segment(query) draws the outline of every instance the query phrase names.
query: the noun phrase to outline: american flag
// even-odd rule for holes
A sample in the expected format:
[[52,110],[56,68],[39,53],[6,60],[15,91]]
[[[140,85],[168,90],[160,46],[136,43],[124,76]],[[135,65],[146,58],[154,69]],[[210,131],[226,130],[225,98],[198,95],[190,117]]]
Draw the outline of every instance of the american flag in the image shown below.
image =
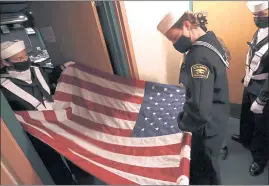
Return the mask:
[[185,90],[180,87],[137,80],[120,77],[78,64],[74,64],[69,66],[63,71],[58,84],[54,98],[55,99],[54,110],[48,111],[24,111],[16,112],[16,116],[25,129],[29,133],[52,147],[65,157],[81,168],[108,184],[113,184],[166,185],[189,185],[190,151],[191,134],[189,133],[180,131],[177,126],[177,117],[183,106],[185,98]]

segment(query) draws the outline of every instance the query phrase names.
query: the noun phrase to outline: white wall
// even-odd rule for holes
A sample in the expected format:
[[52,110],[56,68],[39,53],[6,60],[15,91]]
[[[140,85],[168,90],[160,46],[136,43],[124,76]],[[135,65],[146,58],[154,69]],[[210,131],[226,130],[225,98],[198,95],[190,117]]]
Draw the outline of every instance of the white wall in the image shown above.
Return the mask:
[[164,83],[174,84],[178,84],[179,75],[180,67],[182,60],[182,55],[174,49],[172,44],[163,36],[157,31],[157,26],[159,22],[164,16],[166,14],[171,11],[183,11],[189,10],[189,1],[167,1],[169,2],[161,1],[125,1],[124,4],[126,9],[127,17],[130,29],[135,56],[138,68],[139,75],[140,79],[157,82]]

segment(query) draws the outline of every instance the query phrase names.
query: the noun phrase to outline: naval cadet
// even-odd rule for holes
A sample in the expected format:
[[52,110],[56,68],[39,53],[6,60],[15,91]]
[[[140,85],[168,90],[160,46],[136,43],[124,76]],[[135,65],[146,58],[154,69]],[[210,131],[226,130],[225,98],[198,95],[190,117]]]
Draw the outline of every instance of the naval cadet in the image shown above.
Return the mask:
[[[200,12],[196,12],[195,14],[200,24],[201,29],[203,29],[206,33],[208,29],[206,25],[208,24],[207,18],[208,14],[207,12],[202,11]],[[226,139],[225,138],[220,152],[220,156],[222,160],[226,160],[226,159],[228,155],[228,148]],[[227,55],[227,59],[230,63],[231,59],[231,53],[229,49],[222,38],[218,37],[217,38],[219,42],[222,46],[224,50]]]
[[254,22],[258,28],[253,38],[252,42],[248,42],[249,50],[246,59],[246,73],[243,80],[244,86],[240,122],[240,135],[234,134],[232,137],[233,140],[240,143],[245,147],[250,149],[252,153],[253,161],[249,169],[250,174],[253,176],[261,174],[268,162],[268,120],[267,116],[269,115],[268,106],[268,89],[268,80],[269,67],[268,44],[268,1],[250,1],[246,3],[254,18]]
[[181,53],[186,53],[185,65],[186,71],[185,87],[186,89],[186,101],[184,105],[183,110],[178,117],[178,126],[183,131],[192,132],[191,166],[190,175],[190,184],[194,185],[198,184],[221,184],[218,160],[221,148],[228,122],[229,114],[229,94],[226,70],[229,65],[227,55],[224,51],[215,34],[211,31],[205,32],[200,26],[199,22],[194,14],[190,12],[180,13],[179,11],[167,14],[158,25],[157,29],[172,42],[175,49]]
[[[60,75],[56,76],[54,71],[51,79],[49,79],[45,72],[40,68],[36,66],[32,66],[30,61],[23,41],[8,41],[1,43],[1,60],[2,60],[0,73],[1,83],[0,87],[3,94],[14,111],[35,110],[53,110],[53,99],[52,95],[54,91],[55,87],[51,86],[53,83],[57,83],[57,79]],[[75,183],[71,172],[63,157],[54,150],[36,138],[27,133],[28,136],[40,157],[55,183],[56,184],[73,184]],[[60,67],[58,67],[55,71],[59,71]]]

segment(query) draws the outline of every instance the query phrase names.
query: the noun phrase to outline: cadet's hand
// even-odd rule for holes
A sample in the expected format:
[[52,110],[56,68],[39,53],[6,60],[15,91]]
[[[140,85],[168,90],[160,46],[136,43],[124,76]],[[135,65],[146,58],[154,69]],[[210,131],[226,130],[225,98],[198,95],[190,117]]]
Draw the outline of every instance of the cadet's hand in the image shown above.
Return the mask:
[[178,117],[178,121],[182,120],[182,119],[184,115],[184,111],[183,111],[179,113]]
[[259,104],[257,101],[254,101],[252,105],[250,110],[256,114],[262,114],[263,113],[264,105]]
[[61,69],[63,70],[69,66],[70,65],[72,65],[76,63],[71,61],[69,62],[67,62],[60,66]]
[[71,61],[69,62],[64,63],[65,68],[66,67],[70,65],[74,64],[76,63]]

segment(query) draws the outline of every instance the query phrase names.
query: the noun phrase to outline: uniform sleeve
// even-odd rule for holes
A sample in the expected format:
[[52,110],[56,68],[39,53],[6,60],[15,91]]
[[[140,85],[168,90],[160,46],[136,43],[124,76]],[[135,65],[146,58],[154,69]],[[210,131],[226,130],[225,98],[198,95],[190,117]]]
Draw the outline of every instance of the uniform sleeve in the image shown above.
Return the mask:
[[57,67],[54,67],[52,71],[49,75],[50,83],[53,84],[57,84],[59,78],[63,70],[62,69],[60,66],[55,66]]
[[183,108],[184,112],[179,115],[178,120],[178,125],[181,130],[190,132],[194,132],[202,129],[205,124],[210,120],[212,108],[213,99],[214,75],[213,69],[209,66],[204,64],[196,63],[191,66],[186,75],[187,79],[187,88],[190,94],[190,98],[187,98]]
[[261,90],[259,95],[256,101],[261,105],[266,105],[264,104],[268,103],[269,99],[269,76],[268,76],[264,84],[262,89]]

